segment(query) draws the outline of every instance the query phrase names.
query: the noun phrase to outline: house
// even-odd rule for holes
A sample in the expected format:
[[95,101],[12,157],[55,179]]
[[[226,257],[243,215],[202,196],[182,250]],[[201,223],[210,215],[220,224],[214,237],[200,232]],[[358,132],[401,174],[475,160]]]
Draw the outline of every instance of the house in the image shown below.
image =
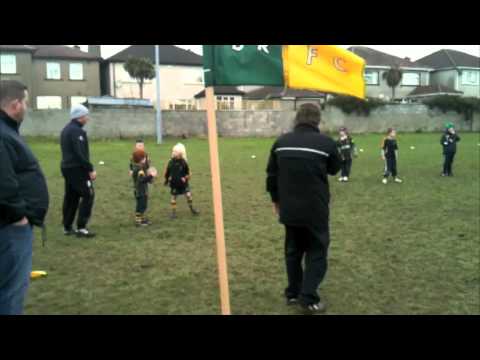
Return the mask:
[[89,45],[89,52],[83,52],[77,47],[70,47],[62,45],[0,45],[0,76],[2,80],[9,79],[22,81],[29,88],[31,108],[40,110],[45,109],[63,109],[68,108],[75,104],[84,102],[87,96],[100,96],[100,47],[96,45]]
[[[203,61],[202,57],[188,50],[182,49],[173,45],[159,45],[160,81],[161,108],[173,110],[193,110],[197,107],[194,96],[204,88],[203,81]],[[122,98],[139,98],[139,86],[136,80],[130,77],[123,66],[129,58],[147,58],[155,65],[155,45],[133,45],[105,60],[102,65],[103,88],[101,94]],[[149,99],[156,105],[156,88],[155,79],[145,80],[144,89],[144,98]]]
[[[463,93],[463,96],[480,98],[480,57],[453,50],[443,49],[417,60],[417,62],[434,69],[430,72],[430,85],[437,86],[442,86],[449,89],[449,92]],[[480,56],[480,48],[479,53]]]
[[[325,102],[326,94],[313,91],[287,89],[283,87],[265,86],[215,86],[214,90],[216,109],[221,110],[296,110],[298,106],[306,102],[316,102],[321,105]],[[205,89],[195,95],[195,99],[197,99],[197,109],[205,109]]]
[[429,97],[442,95],[461,96],[463,95],[463,92],[455,90],[449,87],[442,85],[436,84],[438,85],[433,85],[419,86],[414,89],[410,94],[405,98],[413,101],[417,101],[424,98]]
[[401,58],[366,47],[360,46],[354,46],[347,49],[356,54],[364,59],[366,63],[364,77],[365,75],[366,93],[367,97],[382,98],[380,99],[390,100],[392,92],[385,79],[383,79],[383,74],[389,70],[393,66],[399,66],[403,73],[401,83],[395,89],[395,98],[400,99],[404,98],[408,95],[418,86],[423,86],[430,85],[430,71],[434,69],[418,62],[413,62],[408,58]]
[[247,110],[267,109],[280,110],[295,110],[302,104],[306,102],[315,102],[320,105],[324,104],[326,98],[326,94],[314,91],[292,89],[281,87],[266,86],[247,92],[244,98],[244,104],[243,108]]
[[[219,110],[242,110],[242,99],[245,94],[245,92],[239,89],[241,87],[233,86],[214,86],[215,104],[215,108]],[[205,90],[203,90],[193,96],[196,100],[197,109],[206,109],[205,94]]]

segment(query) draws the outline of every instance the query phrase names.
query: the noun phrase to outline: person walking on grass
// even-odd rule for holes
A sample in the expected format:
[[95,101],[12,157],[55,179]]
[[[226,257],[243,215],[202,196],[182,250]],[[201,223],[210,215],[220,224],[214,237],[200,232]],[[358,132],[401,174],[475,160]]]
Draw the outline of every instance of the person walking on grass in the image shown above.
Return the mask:
[[[285,259],[288,284],[284,294],[288,305],[300,304],[305,314],[313,314],[325,311],[326,305],[319,296],[318,288],[327,273],[327,255],[330,242],[329,221],[329,203],[330,197],[328,175],[336,175],[340,169],[341,161],[336,142],[319,131],[321,116],[319,107],[314,104],[303,104],[296,113],[294,130],[277,139],[271,149],[267,169],[266,188],[270,195],[275,213],[279,216],[279,220],[285,227]],[[302,260],[306,263],[302,269]]]

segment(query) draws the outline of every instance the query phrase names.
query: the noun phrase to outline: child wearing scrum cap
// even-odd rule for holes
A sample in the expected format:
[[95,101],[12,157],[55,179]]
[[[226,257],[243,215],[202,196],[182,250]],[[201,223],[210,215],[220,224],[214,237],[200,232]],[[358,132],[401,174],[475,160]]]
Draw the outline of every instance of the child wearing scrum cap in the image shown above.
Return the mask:
[[349,179],[352,163],[352,155],[356,157],[357,155],[357,151],[354,142],[352,138],[349,134],[347,128],[343,127],[339,129],[339,138],[337,141],[337,147],[339,151],[341,158],[341,176],[339,179],[340,182],[347,182]]
[[172,151],[171,158],[166,167],[164,175],[165,179],[165,185],[169,185],[171,190],[171,219],[177,218],[176,214],[177,196],[182,195],[186,195],[190,210],[194,216],[200,213],[195,209],[193,207],[193,200],[189,185],[189,181],[191,177],[189,166],[187,162],[187,157],[185,145],[178,143],[173,147]]
[[456,132],[454,128],[454,124],[450,122],[445,125],[445,132],[442,137],[440,142],[443,148],[444,163],[442,176],[453,176],[452,170],[452,166],[453,162],[456,152],[457,148],[456,143],[460,141],[460,138]]
[[386,161],[385,162],[385,166],[384,177],[382,181],[384,184],[388,184],[388,177],[391,175],[396,183],[401,183],[404,181],[397,177],[397,169],[398,151],[398,147],[396,139],[396,130],[390,127],[387,131],[387,136],[382,140],[381,154],[382,160]]
[[[134,151],[138,150],[142,150],[145,151],[146,157],[146,164],[147,170],[150,166],[150,158],[148,154],[145,149],[145,145],[143,139],[137,139],[135,143]],[[129,175],[132,176],[133,172],[133,158],[130,159],[129,170]]]
[[149,220],[144,216],[148,206],[148,186],[158,174],[156,169],[147,165],[147,155],[144,150],[136,149],[132,155],[132,175],[134,186],[134,194],[136,199],[136,203],[135,226],[147,226],[151,224]]

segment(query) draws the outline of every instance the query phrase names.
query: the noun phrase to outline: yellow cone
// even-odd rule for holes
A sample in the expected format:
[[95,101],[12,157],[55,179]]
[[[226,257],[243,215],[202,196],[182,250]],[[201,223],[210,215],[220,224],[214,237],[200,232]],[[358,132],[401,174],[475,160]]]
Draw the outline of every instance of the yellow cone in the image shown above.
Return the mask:
[[47,272],[43,271],[32,271],[31,274],[30,278],[33,279],[35,279],[47,276]]

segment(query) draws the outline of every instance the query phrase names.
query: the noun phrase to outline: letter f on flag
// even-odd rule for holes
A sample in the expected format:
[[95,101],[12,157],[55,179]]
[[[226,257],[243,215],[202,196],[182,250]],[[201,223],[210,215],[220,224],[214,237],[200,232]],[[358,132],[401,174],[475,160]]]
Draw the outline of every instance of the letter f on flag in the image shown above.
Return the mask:
[[308,52],[307,65],[311,65],[312,63],[313,57],[317,57],[317,49],[313,47],[309,46],[308,48]]

